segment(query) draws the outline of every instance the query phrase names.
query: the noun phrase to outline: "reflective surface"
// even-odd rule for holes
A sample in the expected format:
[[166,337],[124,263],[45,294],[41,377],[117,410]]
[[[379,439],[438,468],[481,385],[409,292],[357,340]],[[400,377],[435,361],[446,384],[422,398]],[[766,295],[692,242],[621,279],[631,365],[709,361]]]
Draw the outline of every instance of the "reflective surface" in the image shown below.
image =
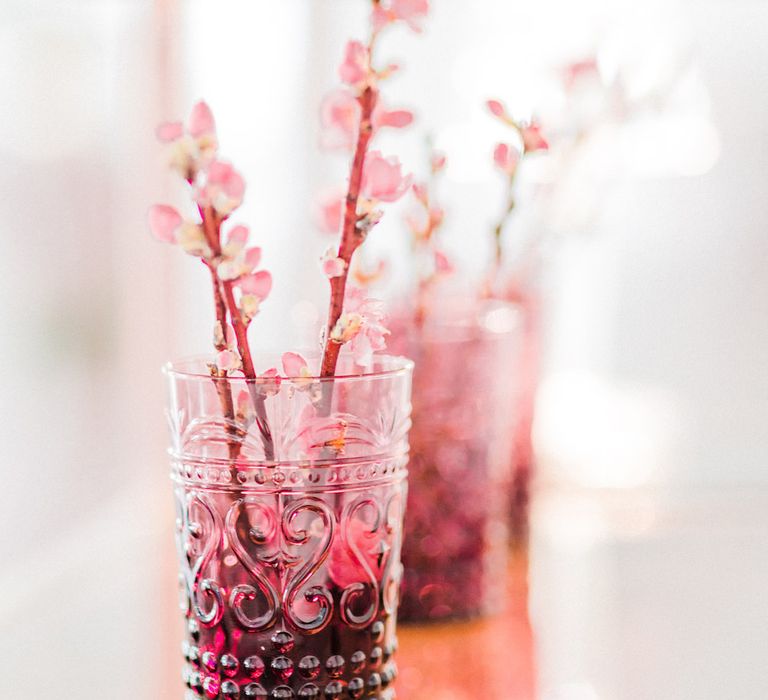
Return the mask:
[[400,673],[397,683],[397,692],[399,700],[468,700],[493,699],[531,700],[535,697],[532,635],[526,608],[526,563],[523,553],[512,552],[507,578],[506,608],[502,614],[470,622],[456,623],[438,623],[423,626],[399,625],[398,665]]
[[768,572],[768,489],[733,487],[729,489],[689,491],[682,497],[657,491],[553,490],[539,494],[534,504],[531,552],[531,615],[535,631],[540,697],[544,700],[762,700],[768,692],[768,666],[764,663],[768,642],[768,607],[765,592]]

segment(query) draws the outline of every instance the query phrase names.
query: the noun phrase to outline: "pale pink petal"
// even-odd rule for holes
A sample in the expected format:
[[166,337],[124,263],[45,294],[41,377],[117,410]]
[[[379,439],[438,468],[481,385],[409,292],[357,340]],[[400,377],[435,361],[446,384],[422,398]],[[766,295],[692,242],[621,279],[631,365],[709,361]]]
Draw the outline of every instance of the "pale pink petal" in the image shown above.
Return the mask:
[[156,130],[156,136],[158,140],[164,143],[169,143],[175,141],[183,136],[183,126],[182,122],[166,122],[159,125]]
[[339,75],[343,83],[351,85],[356,85],[365,81],[368,76],[369,66],[368,50],[360,41],[349,41],[346,46],[344,59],[339,69]]
[[445,154],[437,152],[432,154],[431,161],[431,169],[433,173],[437,173],[441,171],[445,168],[447,160]]
[[361,288],[351,285],[347,285],[344,301],[344,309],[348,312],[356,312],[365,305],[367,299],[365,290]]
[[233,244],[239,247],[243,246],[247,243],[249,235],[249,229],[243,225],[237,225],[230,230],[227,236],[227,245]]
[[387,202],[397,201],[409,188],[411,181],[411,176],[403,176],[401,162],[394,156],[385,159],[379,151],[372,151],[367,155],[364,167],[362,189],[365,196],[371,199]]
[[262,254],[261,248],[257,247],[251,247],[245,251],[244,261],[245,267],[247,267],[249,271],[253,271],[259,264],[261,260]]
[[342,276],[346,268],[346,262],[341,258],[337,257],[323,258],[322,264],[323,274],[330,279]]
[[190,116],[189,125],[189,132],[192,137],[197,138],[206,135],[215,133],[215,123],[213,115],[208,105],[203,100],[194,105]]
[[170,243],[174,243],[177,241],[176,232],[182,224],[182,217],[175,208],[167,205],[152,205],[148,212],[148,221],[150,230],[154,237],[163,242]]
[[419,201],[425,204],[427,203],[429,198],[428,191],[426,185],[419,183],[414,183],[412,186],[413,193]]
[[498,143],[494,150],[494,161],[497,166],[502,169],[506,169],[506,167],[508,160],[509,150],[510,150],[508,145],[504,143]]
[[243,293],[253,295],[263,300],[267,298],[272,288],[272,277],[270,273],[264,270],[244,276],[237,281],[237,284]]
[[208,180],[209,184],[219,186],[226,195],[233,199],[242,198],[245,188],[245,183],[243,178],[234,168],[231,164],[221,161],[216,160],[211,163],[208,172]]
[[541,133],[541,129],[539,125],[534,123],[524,127],[521,129],[525,152],[533,152],[542,150],[546,150],[550,147],[548,143]]
[[284,375],[289,378],[298,378],[303,376],[302,369],[305,374],[308,367],[306,359],[301,354],[293,352],[285,352],[282,356],[282,363]]
[[486,104],[491,113],[495,116],[502,118],[506,117],[506,111],[503,105],[500,101],[496,100],[488,100]]
[[421,31],[421,21],[427,16],[429,9],[429,4],[428,0],[391,0],[390,7],[391,12],[398,18],[406,22],[412,30],[417,32]]
[[516,169],[519,159],[519,152],[515,148],[504,143],[498,143],[494,150],[494,161],[497,166],[507,174],[512,175]]
[[365,366],[370,365],[373,355],[373,348],[371,344],[371,340],[365,332],[359,333],[351,340],[350,345],[355,363],[361,366]]
[[215,160],[210,165],[208,173],[208,182],[211,184],[215,184],[220,185],[226,182],[234,170],[233,166],[225,161]]
[[453,266],[447,257],[443,252],[436,250],[434,253],[435,270],[439,273],[450,273],[454,271],[454,267]]
[[315,220],[318,227],[325,233],[338,234],[340,230],[343,213],[344,203],[344,195],[339,189],[334,189],[322,194],[317,200],[316,205]]
[[378,4],[373,8],[372,19],[372,23],[374,31],[379,32],[388,24],[395,20],[394,16],[382,8],[380,4]]
[[237,171],[233,171],[231,175],[228,179],[225,186],[225,191],[230,198],[242,201],[245,190],[245,182],[243,177]]
[[228,215],[242,203],[245,190],[245,183],[242,177],[231,164],[215,159],[208,168],[206,185],[199,192],[198,203],[209,203],[221,214]]
[[238,369],[240,365],[240,359],[236,352],[229,350],[223,350],[216,355],[216,364],[219,370],[224,370],[228,371]]
[[323,129],[321,140],[323,146],[327,148],[339,148],[350,149],[354,146],[360,119],[361,108],[355,96],[346,89],[338,89],[327,94],[323,99],[320,110],[321,125]]
[[281,382],[281,376],[276,368],[270,368],[260,375],[260,379],[264,380],[264,384],[261,388],[261,391],[268,396],[273,396],[279,393]]
[[225,336],[227,347],[231,349],[236,347],[237,343],[237,337],[234,328],[231,324],[227,323]]
[[413,113],[407,110],[398,110],[390,111],[382,110],[377,116],[377,126],[381,127],[386,126],[396,128],[403,128],[408,126],[413,122],[414,118]]

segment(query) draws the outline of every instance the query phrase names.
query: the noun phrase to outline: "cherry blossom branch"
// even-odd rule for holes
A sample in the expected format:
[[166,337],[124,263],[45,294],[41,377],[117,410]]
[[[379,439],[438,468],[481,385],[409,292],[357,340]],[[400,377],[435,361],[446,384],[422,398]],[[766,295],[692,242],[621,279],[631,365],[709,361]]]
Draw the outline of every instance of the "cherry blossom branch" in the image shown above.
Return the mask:
[[[227,420],[227,431],[230,436],[228,447],[230,460],[234,462],[240,454],[240,443],[234,439],[238,432],[235,420],[235,412],[230,383],[227,378],[227,372],[212,365],[210,369],[222,409],[222,413]],[[226,348],[226,342],[224,336],[227,320],[227,309],[220,290],[218,277],[215,268],[206,262],[211,275],[215,310],[217,321],[217,331],[214,335],[214,346],[217,352],[223,352]]]
[[503,233],[516,207],[515,187],[520,161],[530,154],[546,150],[550,147],[541,133],[540,127],[536,122],[526,123],[520,122],[512,118],[503,104],[497,100],[489,100],[486,104],[492,114],[515,132],[520,147],[504,143],[497,144],[493,154],[495,165],[506,175],[506,204],[500,218],[493,229],[494,258],[486,285],[486,292],[491,295],[503,263]]
[[[323,268],[330,281],[330,299],[320,371],[320,377],[327,378],[335,376],[341,345],[351,341],[356,362],[363,358],[369,362],[372,351],[384,347],[383,338],[387,331],[380,325],[380,314],[374,305],[356,300],[359,312],[365,308],[372,313],[345,313],[345,301],[349,294],[347,283],[353,255],[383,215],[377,208],[380,202],[394,202],[402,196],[410,185],[410,177],[403,177],[399,161],[395,158],[386,158],[377,152],[368,152],[369,145],[377,129],[384,127],[404,127],[411,123],[413,115],[405,110],[388,111],[381,105],[378,84],[397,70],[397,66],[390,65],[379,71],[373,67],[373,51],[380,33],[385,27],[401,20],[416,31],[420,31],[420,21],[428,12],[428,0],[372,0],[371,32],[367,46],[356,40],[346,44],[344,61],[339,69],[340,79],[354,91],[346,88],[334,91],[325,98],[321,110],[324,125],[330,129],[325,142],[353,150],[341,225],[341,236],[335,257],[332,250],[323,258]],[[328,408],[334,385],[326,382],[323,391],[323,405]]]
[[[254,366],[247,336],[247,323],[243,318],[243,314],[235,299],[234,292],[234,282],[230,280],[221,281],[219,290],[219,273],[214,271],[214,282],[217,311],[217,316],[221,311],[221,305],[225,308],[235,334],[238,353],[242,364],[242,369],[256,414],[256,422],[265,451],[265,459],[271,462],[274,458],[274,444],[268,422],[265,403],[266,398],[256,385],[257,375]],[[221,226],[222,220],[211,205],[198,207],[202,219],[205,236],[215,259],[219,259],[222,255],[221,242]],[[217,343],[217,350],[223,350],[221,343]],[[222,328],[226,328],[226,320]],[[230,392],[230,405],[232,401]]]
[[226,301],[230,311],[230,316],[237,340],[238,350],[241,356],[243,373],[246,378],[247,387],[256,413],[255,420],[264,448],[266,461],[273,461],[275,456],[273,439],[269,425],[266,409],[266,395],[261,392],[256,384],[257,375],[253,363],[247,337],[247,325],[243,322],[241,313],[235,302],[233,291],[233,284],[230,280],[223,283]]
[[503,249],[502,240],[503,232],[514,210],[516,204],[515,195],[515,180],[516,170],[510,176],[507,185],[507,203],[503,212],[493,230],[494,242],[494,265],[497,272],[500,269],[503,257]]
[[445,169],[446,157],[434,150],[430,139],[428,139],[429,157],[429,178],[424,184],[413,184],[412,191],[421,210],[415,215],[407,215],[406,222],[412,235],[412,247],[417,255],[414,256],[419,266],[414,320],[417,327],[422,327],[426,318],[430,290],[441,275],[452,272],[453,267],[447,257],[437,246],[437,234],[444,221],[444,212],[435,199],[438,176]]
[[369,85],[363,91],[358,100],[361,112],[359,131],[350,173],[348,190],[346,197],[341,241],[338,250],[338,256],[344,263],[344,270],[340,275],[330,279],[331,297],[325,337],[325,344],[321,366],[320,377],[331,377],[335,375],[341,344],[333,339],[332,334],[342,314],[348,275],[353,255],[365,238],[365,229],[359,228],[358,208],[367,149],[373,133],[372,122],[372,115],[376,106],[378,94],[376,89]]
[[[255,418],[267,461],[274,460],[274,445],[266,414],[267,382],[275,383],[276,370],[270,370],[260,379],[255,372],[247,336],[248,326],[271,289],[271,276],[265,271],[254,272],[262,256],[258,247],[245,248],[249,237],[249,230],[241,225],[230,228],[225,246],[221,243],[222,225],[243,201],[245,185],[242,177],[231,165],[217,159],[218,144],[213,116],[209,107],[202,101],[193,107],[189,123],[169,122],[158,126],[157,135],[160,141],[170,146],[170,166],[190,185],[201,221],[185,221],[175,209],[166,205],[155,205],[149,209],[150,230],[161,241],[178,245],[187,253],[201,259],[211,273],[216,317],[214,344],[217,354],[210,370],[227,424],[229,455],[234,462],[242,449],[236,435],[245,434],[251,413],[239,395],[236,413],[229,380],[230,371],[242,369],[255,412]],[[237,424],[242,412],[243,428]]]

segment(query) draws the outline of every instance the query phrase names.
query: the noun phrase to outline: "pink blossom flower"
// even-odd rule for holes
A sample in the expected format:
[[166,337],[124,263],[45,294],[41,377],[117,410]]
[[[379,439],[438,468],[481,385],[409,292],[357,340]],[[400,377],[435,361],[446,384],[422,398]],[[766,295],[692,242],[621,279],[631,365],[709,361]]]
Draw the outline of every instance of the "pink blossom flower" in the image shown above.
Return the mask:
[[334,234],[338,234],[340,230],[341,226],[344,207],[344,193],[338,189],[333,189],[323,194],[317,201],[315,219],[319,228],[325,233]]
[[244,266],[249,272],[253,270],[260,264],[262,252],[260,247],[252,247],[245,250],[244,255]]
[[245,190],[245,183],[242,177],[231,164],[216,160],[209,165],[206,182],[196,193],[196,201],[202,206],[212,206],[221,215],[225,217],[242,204]]
[[219,370],[226,371],[238,370],[241,366],[240,357],[236,351],[228,349],[219,352],[216,357],[216,364]]
[[321,103],[320,114],[323,131],[321,139],[323,147],[334,149],[352,149],[355,145],[361,113],[361,108],[356,98],[349,90],[341,88],[328,93]]
[[205,101],[199,101],[193,107],[190,117],[188,128],[190,135],[195,139],[215,134],[215,121],[211,110]]
[[541,128],[537,123],[532,123],[521,127],[520,131],[524,146],[525,153],[534,152],[542,150],[546,150],[550,147],[541,133]]
[[308,369],[308,364],[306,360],[301,354],[294,352],[285,352],[282,356],[282,364],[284,373],[286,377],[291,378],[311,376]]
[[519,153],[517,149],[504,143],[500,143],[495,147],[494,154],[494,162],[500,169],[510,177],[515,173],[519,160]]
[[182,224],[182,217],[176,209],[167,205],[153,205],[148,212],[148,221],[150,230],[153,236],[160,241],[173,244],[177,242],[177,232]]
[[202,226],[191,221],[184,221],[177,210],[164,204],[155,204],[149,208],[147,217],[149,221],[149,228],[155,238],[166,243],[177,243],[185,253],[207,259],[211,257],[212,253],[204,233]]
[[263,384],[260,388],[263,393],[268,396],[273,396],[279,393],[281,382],[282,380],[277,368],[270,368],[258,376],[263,382]]
[[267,271],[263,270],[250,274],[244,275],[237,280],[236,284],[240,289],[243,294],[253,295],[262,301],[268,297],[272,287],[272,275]]
[[261,261],[261,248],[257,247],[246,248],[249,236],[249,229],[242,225],[237,225],[230,230],[225,244],[222,248],[222,256],[217,265],[217,274],[221,280],[235,280],[252,273]]
[[381,2],[374,7],[373,16],[373,24],[375,31],[379,31],[387,25],[398,20],[404,21],[414,31],[418,32],[422,30],[421,22],[426,16],[429,10],[429,0],[389,0],[389,2]]
[[[361,115],[360,105],[354,94],[347,89],[342,88],[329,92],[322,100],[320,114],[322,131],[321,138],[321,144],[324,148],[350,150],[354,148],[357,138]],[[389,110],[379,101],[374,109],[371,120],[374,133],[383,127],[398,128],[404,128],[411,124],[414,118],[410,111],[401,109]]]
[[261,305],[262,299],[256,295],[250,294],[242,294],[240,300],[240,310],[246,322],[249,322],[259,313]]
[[502,119],[508,119],[508,115],[504,106],[500,101],[493,99],[487,101],[486,104],[490,112],[495,116]]
[[314,383],[312,373],[305,358],[301,354],[294,352],[285,352],[282,356],[282,360],[283,372],[286,378],[298,389],[302,391],[310,390]]
[[434,257],[435,271],[440,274],[448,274],[454,272],[454,267],[446,255],[442,252],[438,250],[434,250]]
[[221,348],[234,349],[236,346],[236,335],[234,329],[231,324],[227,323],[226,325],[226,329],[223,329],[220,322],[217,320],[214,326],[213,343],[216,348]]
[[323,272],[328,279],[342,276],[347,266],[346,262],[342,258],[338,257],[334,248],[329,247],[321,258],[321,263]]
[[340,344],[350,343],[350,347],[355,361],[358,365],[365,366],[370,364],[374,351],[383,350],[386,346],[386,335],[390,334],[383,324],[384,315],[382,302],[367,298],[361,289],[355,288],[350,286],[345,297],[344,311],[336,323],[330,334],[331,340]]
[[247,243],[249,236],[249,229],[243,225],[236,225],[228,232],[226,242],[222,249],[223,254],[228,257],[234,257],[242,251]]
[[380,102],[373,113],[372,118],[373,125],[375,130],[383,127],[404,128],[410,125],[414,119],[413,113],[407,110],[386,110]]
[[429,201],[429,197],[428,190],[426,185],[422,183],[413,183],[412,188],[413,192],[418,201],[426,206]]
[[365,82],[367,80],[370,70],[369,51],[360,41],[350,41],[346,44],[344,59],[339,69],[339,75],[342,81],[348,85],[355,86]]
[[447,161],[445,154],[438,152],[434,152],[431,157],[430,162],[431,170],[434,175],[440,172],[445,168]]
[[397,157],[393,156],[386,158],[378,151],[372,151],[367,154],[363,170],[362,191],[367,198],[385,202],[395,202],[410,188],[411,176],[403,176],[402,167]]
[[177,240],[180,246],[187,254],[205,259],[210,260],[212,256],[212,252],[210,248],[202,226],[196,223],[185,221],[181,226],[177,235]]
[[198,172],[207,168],[215,156],[218,145],[215,130],[215,122],[211,111],[207,104],[203,101],[194,104],[186,130],[181,122],[177,121],[161,123],[156,130],[157,138],[163,143],[170,145],[170,165],[191,183]]
[[[237,354],[237,338],[233,326],[229,323],[225,323],[226,326],[223,330],[220,321],[215,322],[213,336],[213,345],[220,351],[228,350]],[[221,360],[226,360],[228,356],[223,356]]]
[[548,149],[548,144],[541,134],[539,125],[535,123],[525,124],[520,124],[511,117],[502,103],[497,100],[488,100],[486,104],[491,113],[507,124],[513,127],[518,131],[523,143],[525,153]]

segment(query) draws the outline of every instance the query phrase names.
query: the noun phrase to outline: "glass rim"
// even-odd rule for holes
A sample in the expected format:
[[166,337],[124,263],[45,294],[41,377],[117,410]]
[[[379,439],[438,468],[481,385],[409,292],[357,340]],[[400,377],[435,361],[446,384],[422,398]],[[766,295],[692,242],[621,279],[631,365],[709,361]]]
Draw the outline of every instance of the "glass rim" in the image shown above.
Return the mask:
[[[181,378],[187,380],[218,381],[266,384],[288,381],[310,382],[324,384],[337,382],[352,383],[374,379],[394,378],[411,374],[414,368],[414,361],[401,355],[392,355],[384,353],[374,353],[374,364],[376,359],[392,361],[393,367],[364,372],[338,374],[331,377],[309,376],[287,376],[281,374],[277,377],[259,377],[251,380],[240,374],[226,377],[217,377],[201,371],[194,371],[180,368],[184,365],[193,365],[197,363],[203,366],[214,361],[215,356],[211,354],[200,354],[182,357],[174,361],[168,361],[162,365],[161,370],[164,375],[173,378]],[[271,353],[257,353],[257,356],[267,354]],[[314,356],[319,356],[315,351]],[[311,358],[313,353],[308,353]]]

